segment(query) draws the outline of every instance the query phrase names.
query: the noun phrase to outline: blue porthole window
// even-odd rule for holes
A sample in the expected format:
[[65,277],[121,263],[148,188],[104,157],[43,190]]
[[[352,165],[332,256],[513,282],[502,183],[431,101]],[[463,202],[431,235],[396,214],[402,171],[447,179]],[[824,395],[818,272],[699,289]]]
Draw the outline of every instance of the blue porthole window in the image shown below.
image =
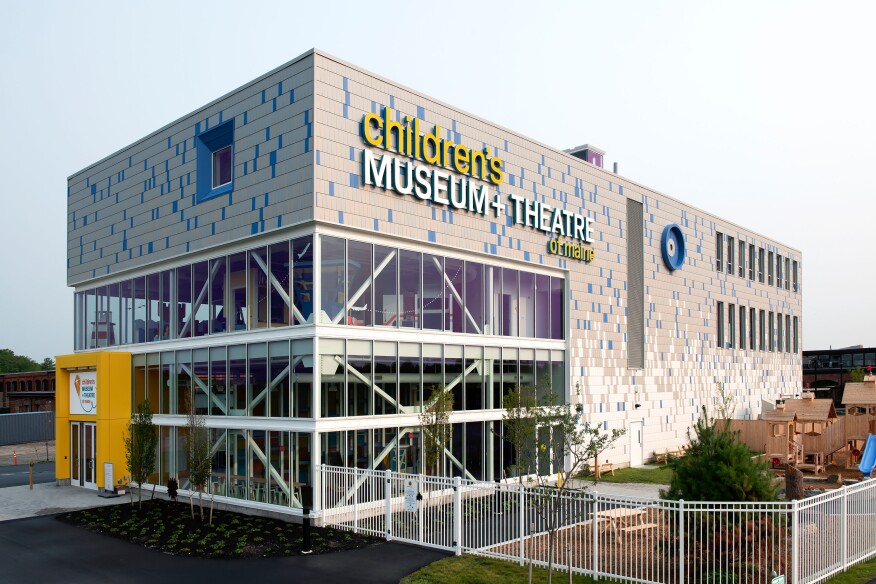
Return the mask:
[[234,121],[230,120],[196,136],[195,141],[197,153],[197,194],[196,199],[198,203],[232,191],[233,187],[233,153]]
[[683,234],[680,228],[677,224],[672,224],[666,226],[662,233],[661,244],[662,256],[665,264],[670,272],[675,271],[683,266],[685,258],[685,243]]

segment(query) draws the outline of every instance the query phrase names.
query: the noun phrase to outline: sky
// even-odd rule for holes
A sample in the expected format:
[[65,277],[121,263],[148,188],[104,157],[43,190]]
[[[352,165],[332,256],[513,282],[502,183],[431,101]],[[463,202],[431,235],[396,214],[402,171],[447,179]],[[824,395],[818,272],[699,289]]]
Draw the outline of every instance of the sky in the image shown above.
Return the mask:
[[4,4],[0,23],[0,106],[3,133],[0,175],[6,182],[0,192],[0,346],[37,359],[72,352],[73,290],[66,287],[66,177],[314,47],[558,149],[589,143],[607,150],[605,166],[618,162],[621,175],[802,251],[803,349],[876,346],[875,271],[871,266],[876,215],[876,33],[876,2],[607,2],[601,1],[457,2],[449,0],[438,3],[394,2],[168,2],[21,2]]

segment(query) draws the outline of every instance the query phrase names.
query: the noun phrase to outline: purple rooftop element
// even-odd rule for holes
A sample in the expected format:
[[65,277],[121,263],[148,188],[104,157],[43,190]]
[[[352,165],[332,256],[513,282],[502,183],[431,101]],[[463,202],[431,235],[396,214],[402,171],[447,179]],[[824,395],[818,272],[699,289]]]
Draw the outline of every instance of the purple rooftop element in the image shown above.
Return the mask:
[[603,167],[605,151],[589,144],[584,144],[564,151],[565,152],[594,165],[599,167]]

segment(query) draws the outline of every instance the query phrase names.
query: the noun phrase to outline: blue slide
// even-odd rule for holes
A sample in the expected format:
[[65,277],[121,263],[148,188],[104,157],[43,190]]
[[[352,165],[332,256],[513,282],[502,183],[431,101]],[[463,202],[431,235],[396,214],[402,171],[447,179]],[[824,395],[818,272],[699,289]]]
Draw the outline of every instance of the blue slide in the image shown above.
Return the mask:
[[859,468],[864,478],[871,478],[871,474],[875,463],[876,463],[876,436],[869,434],[859,467]]

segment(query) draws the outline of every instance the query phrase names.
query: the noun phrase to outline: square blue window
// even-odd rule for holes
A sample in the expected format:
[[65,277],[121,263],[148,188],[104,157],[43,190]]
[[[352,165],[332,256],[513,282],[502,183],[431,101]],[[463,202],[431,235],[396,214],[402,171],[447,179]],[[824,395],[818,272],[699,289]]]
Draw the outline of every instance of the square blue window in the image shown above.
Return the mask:
[[197,161],[196,183],[197,191],[196,202],[201,202],[231,192],[233,188],[233,163],[234,120],[232,119],[199,134],[195,138]]

